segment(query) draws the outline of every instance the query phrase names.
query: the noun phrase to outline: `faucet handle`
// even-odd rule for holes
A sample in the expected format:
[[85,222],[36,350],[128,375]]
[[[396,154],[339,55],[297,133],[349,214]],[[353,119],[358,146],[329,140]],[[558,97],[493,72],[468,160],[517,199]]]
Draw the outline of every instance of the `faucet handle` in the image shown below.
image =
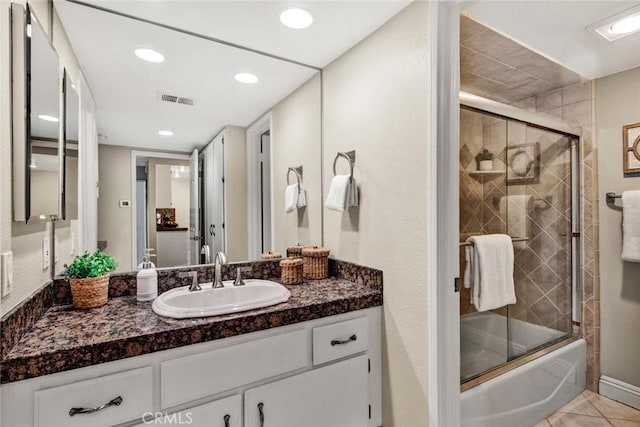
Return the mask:
[[242,273],[247,273],[252,271],[252,267],[239,267],[237,268],[236,269],[236,278],[234,281],[234,286],[244,286],[245,284],[244,280],[242,278]]
[[196,271],[190,271],[186,272],[182,272],[178,273],[178,277],[181,278],[191,277],[191,284],[189,287],[189,291],[196,291],[201,290],[201,287],[198,282],[198,272]]

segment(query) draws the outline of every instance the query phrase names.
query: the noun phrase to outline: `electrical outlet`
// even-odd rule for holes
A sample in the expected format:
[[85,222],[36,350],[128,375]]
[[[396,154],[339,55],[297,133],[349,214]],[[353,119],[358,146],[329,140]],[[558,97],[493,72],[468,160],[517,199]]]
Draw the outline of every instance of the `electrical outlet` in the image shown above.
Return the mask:
[[50,241],[48,237],[44,237],[42,241],[42,257],[43,255],[42,263],[42,267],[43,271],[48,269],[50,265]]
[[0,255],[1,274],[1,295],[3,298],[7,296],[12,292],[13,288],[13,255],[11,251],[3,253],[4,254]]
[[59,241],[57,236],[55,236],[54,239],[54,264],[57,265],[59,260]]

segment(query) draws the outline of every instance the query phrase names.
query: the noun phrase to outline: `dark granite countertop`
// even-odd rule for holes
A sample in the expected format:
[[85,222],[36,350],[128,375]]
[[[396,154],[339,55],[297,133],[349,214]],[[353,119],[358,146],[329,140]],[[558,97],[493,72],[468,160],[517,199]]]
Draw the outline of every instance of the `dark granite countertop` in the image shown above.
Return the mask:
[[156,231],[159,232],[165,232],[180,231],[180,232],[184,231],[188,231],[188,227],[171,227],[157,226]]
[[87,311],[77,310],[68,305],[55,305],[48,309],[5,355],[0,366],[1,383],[7,383],[145,354],[267,329],[382,305],[382,289],[371,287],[360,280],[356,282],[338,278],[329,278],[322,280],[305,281],[302,285],[287,286],[291,292],[290,301],[269,307],[238,313],[205,318],[175,319],[158,316],[152,311],[150,302],[140,304],[133,295],[111,298],[106,306]]

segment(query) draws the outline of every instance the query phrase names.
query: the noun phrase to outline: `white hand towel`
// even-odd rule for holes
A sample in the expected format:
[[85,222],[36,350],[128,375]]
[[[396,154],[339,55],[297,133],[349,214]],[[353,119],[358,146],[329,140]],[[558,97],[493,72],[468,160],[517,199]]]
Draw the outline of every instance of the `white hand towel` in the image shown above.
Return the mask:
[[350,195],[350,175],[335,175],[331,182],[327,198],[324,205],[329,209],[342,212],[346,210],[348,206],[348,198]]
[[623,233],[622,256],[622,261],[633,262],[640,262],[640,190],[624,191],[622,194],[623,222]]
[[297,208],[301,208],[306,206],[307,205],[306,196],[306,190],[304,185],[303,184],[299,184],[299,188],[298,189],[298,184],[295,184],[298,192],[297,197]]
[[467,239],[474,244],[473,273],[473,301],[477,311],[487,311],[516,303],[513,273],[514,269],[514,252],[511,237],[503,234],[494,234],[490,235],[474,236]]
[[[529,208],[529,204],[533,197],[529,195],[510,195],[500,198],[500,217],[507,219],[507,231],[511,236],[518,237],[529,237],[529,220],[527,215]],[[526,242],[513,242],[513,249],[526,249],[528,243]]]
[[469,245],[464,247],[465,258],[464,263],[463,283],[465,288],[471,288],[472,282],[473,273],[472,269],[473,265],[473,257],[475,256],[473,246]]
[[296,210],[298,201],[298,184],[287,185],[285,192],[285,213],[290,213]]

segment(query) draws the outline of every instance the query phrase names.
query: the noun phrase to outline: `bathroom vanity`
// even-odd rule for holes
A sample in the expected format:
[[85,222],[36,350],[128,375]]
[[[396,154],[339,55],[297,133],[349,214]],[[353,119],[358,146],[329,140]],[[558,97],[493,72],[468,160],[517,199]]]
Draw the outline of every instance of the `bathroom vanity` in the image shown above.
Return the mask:
[[[338,276],[287,287],[292,292],[289,301],[266,308],[208,318],[172,319],[157,316],[151,309],[151,303],[138,303],[133,296],[112,297],[106,306],[91,311],[78,311],[62,305],[49,308],[3,359],[1,392],[3,404],[2,425],[52,427],[135,425],[149,425],[156,418],[165,425],[262,426],[371,426],[381,426],[381,271],[379,287],[360,277],[347,281],[338,261],[331,260],[332,269]],[[165,285],[178,269],[161,270]],[[275,266],[276,262],[259,264]]]

